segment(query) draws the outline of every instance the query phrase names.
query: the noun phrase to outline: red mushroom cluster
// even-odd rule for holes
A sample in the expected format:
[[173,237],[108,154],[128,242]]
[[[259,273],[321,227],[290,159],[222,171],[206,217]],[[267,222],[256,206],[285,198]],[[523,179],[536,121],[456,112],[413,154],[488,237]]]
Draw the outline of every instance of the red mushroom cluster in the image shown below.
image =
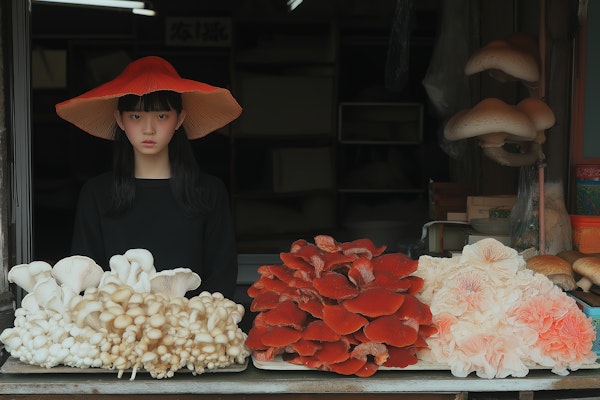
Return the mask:
[[260,276],[247,291],[253,299],[250,310],[257,313],[245,343],[258,361],[273,361],[278,354],[285,361],[315,369],[365,377],[373,375],[380,367],[403,368],[417,363],[416,353],[427,346],[425,339],[435,332],[430,308],[415,297],[424,284],[422,278],[411,275],[418,268],[418,262],[401,253],[384,253],[386,247],[376,247],[369,238],[342,243],[327,235],[318,235],[314,244],[303,240],[298,240],[293,243],[289,252],[279,254],[284,264],[259,266]]

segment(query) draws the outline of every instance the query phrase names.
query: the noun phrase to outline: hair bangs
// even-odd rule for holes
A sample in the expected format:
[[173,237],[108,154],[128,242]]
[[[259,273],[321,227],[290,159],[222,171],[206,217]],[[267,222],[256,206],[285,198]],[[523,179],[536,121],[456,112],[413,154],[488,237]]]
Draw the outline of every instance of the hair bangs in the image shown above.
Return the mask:
[[180,93],[169,91],[157,91],[138,96],[133,94],[125,95],[119,98],[118,107],[119,111],[130,111],[146,112],[167,111],[174,110],[178,112],[182,111],[182,97]]

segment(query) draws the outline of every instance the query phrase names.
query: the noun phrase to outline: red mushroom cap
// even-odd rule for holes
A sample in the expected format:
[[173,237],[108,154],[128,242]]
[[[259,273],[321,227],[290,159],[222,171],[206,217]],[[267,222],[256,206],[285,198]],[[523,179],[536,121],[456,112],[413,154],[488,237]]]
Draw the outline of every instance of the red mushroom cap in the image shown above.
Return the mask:
[[424,283],[424,280],[420,277],[416,276],[409,276],[402,279],[408,280],[411,284],[408,293],[414,295],[420,292],[423,287]]
[[262,317],[262,321],[266,324],[274,326],[282,326],[291,327],[298,330],[303,328],[304,323],[306,320],[307,316],[306,312],[300,310],[294,301],[283,301],[276,307],[268,311],[261,313]]
[[295,271],[295,275],[299,273],[304,276],[314,276],[314,267],[300,257],[292,253],[280,253],[280,257],[281,259],[287,267]]
[[417,349],[412,346],[407,347],[403,347],[389,346],[388,344],[387,348],[389,355],[389,357],[383,366],[393,368],[404,368],[408,366],[417,364],[418,359],[415,355]]
[[285,326],[271,326],[270,329],[262,334],[261,341],[265,346],[274,347],[284,347],[296,342],[301,338],[301,332],[295,329]]
[[419,300],[414,296],[407,293],[404,297],[404,301],[400,308],[395,312],[395,316],[402,320],[412,320],[416,321],[420,325],[428,325],[432,324],[432,314],[429,306]]
[[290,252],[292,253],[296,253],[303,247],[309,245],[309,244],[306,240],[302,239],[297,239],[299,240],[294,241],[290,247]]
[[352,333],[358,330],[370,322],[362,316],[349,311],[341,305],[324,305],[323,320],[329,327],[340,335],[344,335]]
[[346,275],[332,271],[326,271],[320,278],[316,278],[313,280],[313,284],[316,290],[323,296],[332,299],[339,300],[353,298],[359,294],[359,288],[352,284]]
[[[419,336],[422,338],[426,338],[438,332],[438,328],[434,325],[420,325],[419,328]],[[423,346],[421,347],[426,347],[426,344]]]
[[368,356],[373,356],[376,364],[381,365],[385,363],[389,357],[389,353],[385,344],[377,342],[370,341],[368,342],[364,342],[354,347],[350,355],[355,358],[361,359],[366,361]]
[[412,282],[411,280],[407,279],[408,277],[403,278],[399,278],[395,276],[389,271],[380,270],[376,272],[374,281],[366,287],[377,287],[384,288],[390,291],[395,292],[407,292],[411,288]]
[[311,356],[301,356],[294,353],[286,353],[282,355],[282,359],[288,362],[299,365],[303,365],[309,368],[322,370],[327,368],[320,359],[318,359],[315,355]]
[[268,348],[264,349],[253,350],[253,357],[258,361],[263,361],[265,362],[274,360],[275,356],[279,354],[283,351],[283,349],[279,347],[266,347]]
[[247,337],[245,341],[245,345],[252,350],[265,349],[269,347],[262,343],[262,339],[263,335],[269,331],[270,327],[266,325],[253,325],[249,331]]
[[316,318],[322,319],[323,313],[323,304],[321,301],[314,299],[308,299],[297,302],[298,307],[302,310],[307,312]]
[[338,242],[332,237],[328,235],[319,235],[314,238],[315,243],[320,250],[327,252],[337,252],[341,251],[341,246],[339,242]]
[[369,317],[378,317],[382,315],[389,315],[395,313],[400,307],[405,299],[403,294],[394,293],[386,289],[377,287],[364,290],[357,296],[353,298],[345,300],[341,303],[346,310]]
[[330,364],[328,367],[330,371],[343,375],[350,375],[354,374],[363,367],[366,362],[366,360],[357,359],[357,358],[350,357],[345,361],[338,363]]
[[307,280],[302,279],[298,279],[296,275],[294,270],[284,265],[275,264],[277,265],[263,265],[258,268],[258,273],[266,277],[273,279],[277,278],[291,287],[298,288],[311,287],[311,282]]
[[324,263],[322,269],[316,271],[317,276],[320,276],[323,272],[333,270],[341,266],[347,266],[355,260],[355,257],[351,255],[347,255],[340,253],[324,253],[320,256]]
[[386,253],[373,259],[372,262],[374,272],[376,276],[378,271],[386,271],[399,278],[403,278],[408,276],[417,270],[418,266],[418,260],[414,260],[402,253]]
[[348,359],[350,356],[348,345],[342,341],[336,341],[334,342],[325,342],[321,343],[321,348],[315,353],[315,357],[322,361],[323,365],[330,365],[330,364],[342,362]]
[[371,240],[366,238],[362,238],[350,242],[342,243],[341,246],[342,252],[347,255],[355,255],[364,257],[370,259],[381,254],[386,250],[386,246],[377,247]]
[[320,320],[315,320],[310,322],[302,332],[302,338],[305,340],[317,341],[326,342],[339,341],[341,336],[341,335],[336,332],[329,327],[324,321]]
[[403,321],[392,315],[384,315],[373,320],[363,329],[366,336],[373,341],[385,343],[393,346],[402,347],[414,344],[418,337],[418,333],[416,329],[403,323]]
[[321,347],[321,345],[315,341],[309,340],[300,339],[291,345],[292,350],[302,356],[313,356]]
[[361,257],[353,261],[348,272],[348,277],[356,286],[363,287],[375,280],[375,277],[373,273],[373,267],[370,259]]
[[355,375],[359,377],[369,377],[375,374],[377,371],[379,367],[376,363],[369,361],[367,361],[359,370],[355,372]]
[[256,297],[260,293],[267,291],[271,291],[280,292],[285,291],[287,284],[282,281],[278,279],[274,279],[268,278],[264,276],[261,276],[248,288],[247,293],[250,297]]
[[279,293],[272,291],[267,291],[265,292],[257,293],[252,302],[249,309],[253,312],[259,312],[269,310],[274,308],[280,303],[279,297],[280,297]]

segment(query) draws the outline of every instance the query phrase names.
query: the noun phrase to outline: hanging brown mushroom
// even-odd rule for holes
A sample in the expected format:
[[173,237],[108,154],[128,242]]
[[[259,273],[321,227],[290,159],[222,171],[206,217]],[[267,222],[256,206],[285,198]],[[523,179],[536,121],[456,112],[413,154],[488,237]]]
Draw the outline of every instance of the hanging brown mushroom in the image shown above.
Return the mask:
[[513,153],[507,152],[503,147],[483,147],[484,154],[502,165],[513,166],[523,166],[532,165],[541,160],[546,159],[543,153],[542,146],[546,140],[545,131],[550,128],[555,124],[555,115],[548,105],[544,101],[531,97],[524,99],[517,104],[516,108],[524,112],[532,121],[536,130],[536,136],[531,140],[523,140],[522,138],[510,135],[506,137],[506,142],[516,142],[520,147],[521,153]]
[[478,137],[480,146],[485,150],[489,148],[496,149],[487,151],[495,157],[494,159],[504,165],[530,165],[529,158],[520,154],[514,157],[509,157],[506,150],[501,149],[509,138],[513,140],[517,138],[521,141],[533,141],[538,134],[534,123],[524,111],[497,98],[486,98],[472,108],[460,111],[448,120],[444,128],[444,136],[449,140],[457,140]]
[[483,71],[487,71],[489,75],[500,82],[516,81],[520,81],[528,88],[531,97],[538,97],[537,92],[539,87],[540,73],[540,60],[538,40],[536,36],[526,33],[518,32],[512,34],[505,38],[491,41],[471,55],[464,68],[465,74],[469,76]]

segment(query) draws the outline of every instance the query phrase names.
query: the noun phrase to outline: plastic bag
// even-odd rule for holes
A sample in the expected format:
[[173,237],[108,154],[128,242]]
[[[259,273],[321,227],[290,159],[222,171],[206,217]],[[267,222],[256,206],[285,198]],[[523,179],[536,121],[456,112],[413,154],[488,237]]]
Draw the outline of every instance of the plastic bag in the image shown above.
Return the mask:
[[408,80],[409,74],[409,51],[410,29],[410,18],[412,10],[412,0],[397,0],[397,3],[389,43],[385,68],[385,86],[388,91],[399,91],[403,90]]
[[[538,165],[520,167],[517,200],[511,211],[510,220],[510,232],[511,246],[518,251],[522,251],[531,248],[539,249],[540,212],[539,208],[540,200]],[[550,254],[555,255],[563,250],[572,250],[572,230],[569,216],[564,202],[562,182],[558,181],[544,182],[544,217],[545,247],[544,254]]]
[[[441,120],[445,120],[460,110],[470,107],[469,81],[464,72],[464,66],[470,54],[469,44],[469,0],[446,0],[442,3],[444,8],[439,36],[436,44],[425,76],[422,82],[433,108]],[[442,150],[453,159],[458,159],[466,153],[466,144],[461,141],[447,141],[440,131],[439,143]]]

